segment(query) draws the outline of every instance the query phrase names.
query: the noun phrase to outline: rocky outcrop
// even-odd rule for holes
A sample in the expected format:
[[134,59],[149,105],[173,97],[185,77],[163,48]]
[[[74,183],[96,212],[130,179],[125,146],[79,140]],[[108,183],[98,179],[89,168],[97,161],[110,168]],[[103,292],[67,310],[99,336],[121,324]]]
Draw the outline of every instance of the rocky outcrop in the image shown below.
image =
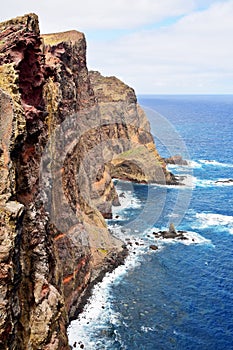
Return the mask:
[[150,130],[150,124],[144,112],[138,104],[134,90],[115,77],[104,77],[98,72],[90,72],[90,79],[99,105],[101,120],[103,126],[102,131],[105,137],[108,141],[104,146],[104,152],[105,162],[109,164],[111,176],[117,178],[144,183],[149,183],[154,182],[164,184],[170,184],[175,182],[173,175],[166,170],[166,166],[164,161],[157,152]]
[[173,223],[170,223],[168,231],[160,231],[152,233],[154,234],[156,238],[170,239],[187,240],[189,240],[188,239],[185,234],[188,232],[180,230],[177,231]]
[[134,91],[114,77],[105,78],[96,72],[89,73],[86,66],[86,44],[84,34],[74,31],[40,36],[37,15],[30,14],[0,24],[0,209],[1,234],[0,243],[0,349],[69,349],[66,332],[67,323],[74,317],[95,282],[107,271],[122,263],[127,252],[121,242],[112,236],[103,217],[111,217],[111,205],[119,205],[119,200],[112,179],[114,177],[141,182],[171,183],[173,179],[156,150],[145,114],[138,105]]
[[166,164],[179,165],[183,166],[187,166],[188,164],[187,160],[185,160],[181,157],[183,156],[177,155],[175,155],[168,158],[165,158],[164,160]]

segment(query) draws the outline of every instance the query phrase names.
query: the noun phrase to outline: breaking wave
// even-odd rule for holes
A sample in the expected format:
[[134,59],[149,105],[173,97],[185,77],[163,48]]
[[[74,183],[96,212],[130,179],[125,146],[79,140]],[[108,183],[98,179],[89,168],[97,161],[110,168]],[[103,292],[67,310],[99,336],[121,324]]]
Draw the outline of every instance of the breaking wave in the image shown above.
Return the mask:
[[198,213],[197,212],[196,217],[200,226],[198,227],[203,228],[214,227],[218,229],[219,230],[220,228],[227,229],[232,235],[233,233],[233,216],[224,215],[215,213]]
[[194,178],[193,180],[196,186],[199,187],[211,187],[216,186],[220,187],[229,186],[233,186],[233,179],[229,178],[221,178],[214,180],[202,179]]
[[231,167],[232,169],[233,165],[233,164],[229,163],[225,163],[214,160],[199,160],[199,163],[206,165],[214,166],[219,167]]

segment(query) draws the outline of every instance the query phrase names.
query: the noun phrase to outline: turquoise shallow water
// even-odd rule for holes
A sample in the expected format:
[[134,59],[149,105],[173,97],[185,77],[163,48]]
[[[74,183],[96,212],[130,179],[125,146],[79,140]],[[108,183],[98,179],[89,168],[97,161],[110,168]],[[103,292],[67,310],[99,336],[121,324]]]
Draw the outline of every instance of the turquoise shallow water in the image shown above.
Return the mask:
[[[114,274],[108,275],[100,285],[96,286],[92,300],[78,321],[73,322],[70,329],[70,344],[82,342],[86,349],[123,349],[168,350],[172,349],[185,350],[233,350],[233,265],[232,261],[233,241],[233,183],[226,181],[233,178],[233,96],[141,96],[139,102],[146,108],[160,153],[165,156],[180,152],[189,162],[189,167],[171,167],[172,172],[186,176],[186,186],[175,187],[138,185],[118,181],[116,185],[119,192],[124,194],[121,207],[115,209],[114,219],[108,222],[115,235],[131,241],[131,252],[125,266],[118,268]],[[174,222],[178,228],[189,232],[189,239],[184,241],[171,241],[155,240],[154,231],[168,227],[170,222]],[[153,252],[149,247],[152,243],[158,245],[159,249]]]

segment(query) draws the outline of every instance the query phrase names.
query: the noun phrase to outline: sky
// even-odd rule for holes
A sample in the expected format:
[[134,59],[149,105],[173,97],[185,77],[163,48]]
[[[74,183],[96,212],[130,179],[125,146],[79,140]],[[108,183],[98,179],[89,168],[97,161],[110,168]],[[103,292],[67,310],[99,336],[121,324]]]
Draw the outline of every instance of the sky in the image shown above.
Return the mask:
[[36,13],[39,17],[41,33],[50,33],[74,29],[85,33],[87,44],[87,63],[89,69],[96,70],[107,76],[116,76],[135,89],[137,94],[233,94],[233,0],[80,0],[9,0],[1,3],[0,22],[11,18],[32,12]]

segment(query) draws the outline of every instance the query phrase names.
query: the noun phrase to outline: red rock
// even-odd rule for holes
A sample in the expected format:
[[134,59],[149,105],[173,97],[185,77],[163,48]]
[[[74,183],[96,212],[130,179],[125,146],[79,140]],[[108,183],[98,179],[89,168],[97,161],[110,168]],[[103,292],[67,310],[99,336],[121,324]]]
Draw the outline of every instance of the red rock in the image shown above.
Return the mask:
[[[112,179],[112,175],[141,182],[168,181],[170,176],[155,147],[146,116],[137,104],[137,100],[133,90],[115,77],[105,78],[98,73],[89,73],[86,66],[86,43],[84,35],[76,31],[40,36],[37,15],[30,14],[0,24],[0,117],[1,129],[0,152],[0,220],[1,227],[0,252],[0,292],[2,301],[0,327],[0,349],[69,349],[66,331],[68,321],[77,314],[94,284],[104,276],[105,272],[113,269],[123,262],[127,253],[124,245],[110,234],[103,216],[111,217],[113,204],[118,205],[119,201]],[[149,166],[142,166],[145,153],[150,156]]]

